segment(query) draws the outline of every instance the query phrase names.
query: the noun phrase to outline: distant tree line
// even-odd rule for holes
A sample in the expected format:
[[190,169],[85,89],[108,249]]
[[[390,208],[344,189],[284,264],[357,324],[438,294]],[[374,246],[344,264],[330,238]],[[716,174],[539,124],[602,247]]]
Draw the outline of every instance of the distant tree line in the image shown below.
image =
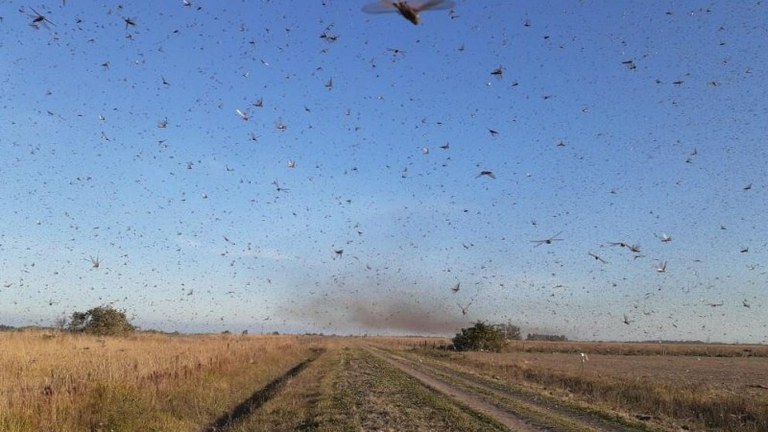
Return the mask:
[[493,327],[499,330],[503,336],[505,340],[521,340],[521,331],[520,327],[512,324],[508,322],[509,323],[498,324],[494,324]]
[[532,333],[527,335],[526,340],[529,341],[568,341],[567,337],[563,335],[559,335],[541,334]]

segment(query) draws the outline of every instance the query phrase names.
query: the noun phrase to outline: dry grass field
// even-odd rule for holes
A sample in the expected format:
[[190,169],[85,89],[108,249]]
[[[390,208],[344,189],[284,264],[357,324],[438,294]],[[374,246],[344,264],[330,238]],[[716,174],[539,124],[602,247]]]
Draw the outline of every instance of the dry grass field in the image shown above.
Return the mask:
[[[180,336],[149,334],[107,338],[38,331],[0,333],[0,430],[9,432],[34,431],[358,431],[362,430],[465,431],[519,430],[630,431],[697,430],[768,431],[768,361],[764,348],[720,345],[617,344],[548,342],[514,342],[505,353],[458,353],[437,349],[448,340],[431,338],[336,338],[329,337],[210,335]],[[590,360],[582,362],[580,352],[588,353]]]
[[253,391],[281,374],[310,354],[316,343],[312,338],[285,336],[178,336],[143,334],[122,338],[101,338],[92,336],[27,331],[0,333],[0,430],[7,432],[36,431],[183,431],[196,430],[211,422],[249,396]]

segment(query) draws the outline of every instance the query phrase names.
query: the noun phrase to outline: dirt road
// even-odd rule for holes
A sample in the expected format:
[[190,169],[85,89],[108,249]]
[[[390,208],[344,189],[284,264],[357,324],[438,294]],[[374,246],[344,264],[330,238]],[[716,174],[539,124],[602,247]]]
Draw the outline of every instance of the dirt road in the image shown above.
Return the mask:
[[280,390],[275,392],[258,391],[260,402],[247,415],[232,422],[217,425],[216,431],[446,431],[520,431],[527,432],[550,431],[630,431],[651,430],[621,423],[615,419],[566,406],[548,396],[500,384],[487,378],[458,370],[412,353],[386,350],[360,344],[351,344],[329,349],[310,362],[306,361],[288,377],[281,379]]
[[550,397],[519,388],[515,389],[476,375],[439,365],[425,358],[407,358],[401,355],[375,348],[367,348],[376,356],[385,360],[410,376],[461,405],[490,417],[512,430],[519,431],[609,431],[613,432],[626,431],[641,431],[649,429],[640,425],[629,425],[620,419],[583,411],[567,406]]
[[522,432],[535,432],[543,429],[527,422],[520,417],[512,414],[483,399],[468,391],[465,391],[433,376],[417,369],[401,358],[394,360],[396,358],[376,353],[381,357],[402,371],[418,380],[422,383],[440,393],[446,397],[455,400],[473,410],[488,416],[494,419],[510,429]]

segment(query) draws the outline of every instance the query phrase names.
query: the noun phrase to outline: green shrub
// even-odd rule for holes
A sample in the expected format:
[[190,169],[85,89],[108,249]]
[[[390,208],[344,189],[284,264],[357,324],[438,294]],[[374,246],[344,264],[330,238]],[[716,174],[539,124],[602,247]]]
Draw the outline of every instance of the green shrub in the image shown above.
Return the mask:
[[115,309],[111,306],[100,306],[91,309],[86,312],[74,312],[69,323],[69,329],[74,332],[83,332],[98,335],[125,335],[133,332],[137,329],[129,322],[125,312]]
[[458,351],[486,351],[499,352],[505,344],[505,338],[504,334],[498,327],[479,321],[469,328],[463,328],[453,339],[454,348]]

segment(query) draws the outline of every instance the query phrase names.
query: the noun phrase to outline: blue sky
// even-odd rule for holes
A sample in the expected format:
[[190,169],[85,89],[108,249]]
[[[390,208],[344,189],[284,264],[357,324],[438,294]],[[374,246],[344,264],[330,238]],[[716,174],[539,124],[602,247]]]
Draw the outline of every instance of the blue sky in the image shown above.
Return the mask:
[[[690,339],[765,343],[768,332],[768,227],[768,132],[767,6],[757,2],[457,2],[451,10],[424,11],[417,27],[396,14],[363,14],[364,1],[220,2],[61,2],[38,3],[10,1],[0,6],[0,83],[0,189],[0,321],[14,325],[49,324],[56,318],[106,303],[124,309],[144,328],[189,331],[241,330],[451,334],[474,320],[511,321],[532,332],[551,332],[584,339]],[[639,254],[610,242],[640,245]],[[561,240],[535,246],[556,233]],[[34,23],[36,10],[49,21]]]

